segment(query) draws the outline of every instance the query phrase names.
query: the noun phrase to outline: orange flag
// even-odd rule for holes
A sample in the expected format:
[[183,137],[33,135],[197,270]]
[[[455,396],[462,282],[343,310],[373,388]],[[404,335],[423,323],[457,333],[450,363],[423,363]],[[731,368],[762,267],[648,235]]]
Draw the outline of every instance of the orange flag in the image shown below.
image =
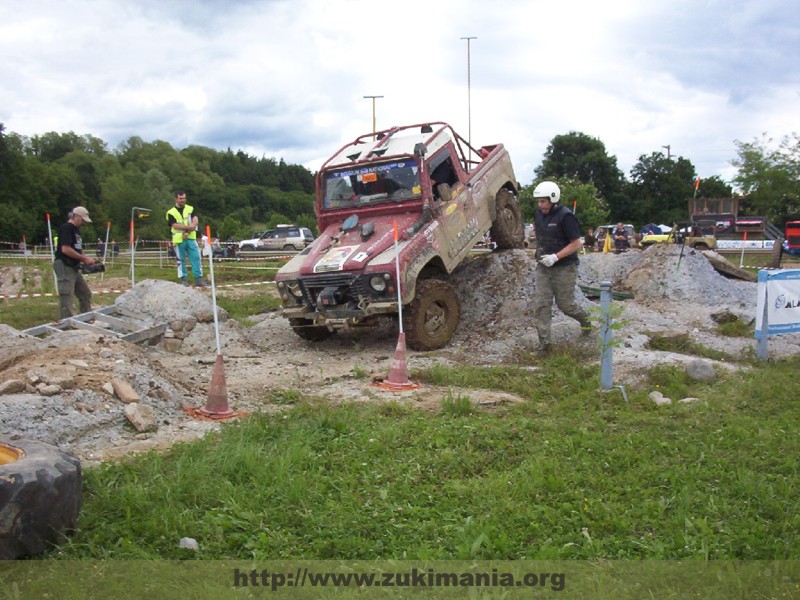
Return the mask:
[[393,221],[394,236],[394,240],[396,243],[399,239],[399,237],[398,228],[396,220]]

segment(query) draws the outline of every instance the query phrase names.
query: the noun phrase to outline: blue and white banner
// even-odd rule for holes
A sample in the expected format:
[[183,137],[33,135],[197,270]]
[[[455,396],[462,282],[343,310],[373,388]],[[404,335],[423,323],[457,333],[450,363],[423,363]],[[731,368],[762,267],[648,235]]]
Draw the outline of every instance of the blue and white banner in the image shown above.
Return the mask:
[[774,246],[774,240],[750,240],[746,241],[742,240],[727,240],[717,239],[716,244],[716,248],[720,250],[747,249],[772,249]]
[[766,302],[767,336],[791,333],[800,331],[800,270],[776,270],[770,271],[760,270],[758,274],[757,295],[757,309],[755,338],[761,340],[763,333],[763,325]]

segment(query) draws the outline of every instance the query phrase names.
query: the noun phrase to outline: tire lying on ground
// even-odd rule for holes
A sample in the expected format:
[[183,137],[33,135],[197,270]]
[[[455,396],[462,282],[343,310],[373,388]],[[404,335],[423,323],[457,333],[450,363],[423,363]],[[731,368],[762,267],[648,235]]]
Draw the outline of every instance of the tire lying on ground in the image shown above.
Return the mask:
[[65,536],[75,530],[82,500],[82,472],[79,459],[50,445],[35,441],[22,439],[14,441],[13,445],[0,440],[0,561],[42,553],[50,543],[60,543],[65,540]]

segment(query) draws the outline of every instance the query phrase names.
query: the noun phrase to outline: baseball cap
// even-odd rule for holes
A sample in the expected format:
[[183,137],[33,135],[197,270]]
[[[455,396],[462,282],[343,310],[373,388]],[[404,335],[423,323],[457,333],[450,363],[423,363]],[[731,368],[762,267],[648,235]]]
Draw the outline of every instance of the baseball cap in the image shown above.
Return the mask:
[[84,207],[80,206],[73,209],[73,215],[81,217],[85,222],[90,223],[92,222],[89,216],[89,211]]

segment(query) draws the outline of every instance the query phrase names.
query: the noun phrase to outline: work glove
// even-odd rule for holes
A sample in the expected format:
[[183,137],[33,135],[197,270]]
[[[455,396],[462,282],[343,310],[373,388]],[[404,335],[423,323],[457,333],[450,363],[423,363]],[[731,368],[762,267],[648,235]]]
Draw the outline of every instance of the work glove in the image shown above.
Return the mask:
[[540,260],[540,263],[546,267],[550,267],[554,265],[559,259],[556,254],[551,254],[543,256]]

